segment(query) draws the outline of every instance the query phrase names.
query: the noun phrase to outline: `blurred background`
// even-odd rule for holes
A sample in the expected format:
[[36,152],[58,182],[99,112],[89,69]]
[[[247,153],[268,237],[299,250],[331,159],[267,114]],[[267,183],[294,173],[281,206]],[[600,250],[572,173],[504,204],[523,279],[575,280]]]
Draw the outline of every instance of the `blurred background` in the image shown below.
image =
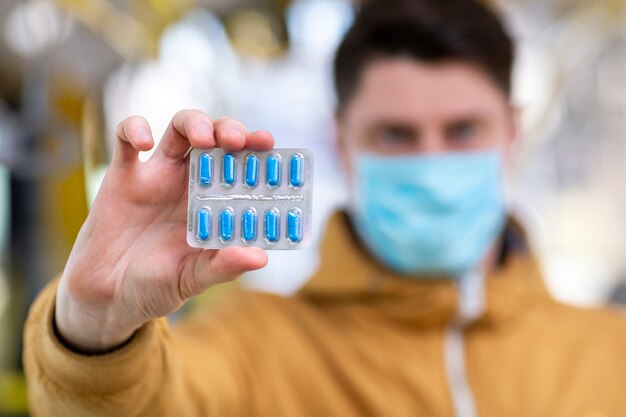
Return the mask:
[[[338,0],[2,0],[0,10],[0,416],[28,416],[21,362],[21,330],[29,305],[41,287],[61,271],[110,160],[115,124],[131,114],[145,115],[158,138],[174,113],[181,108],[199,108],[215,118],[226,114],[241,119],[249,128],[273,131],[279,147],[310,147],[316,154],[315,229],[318,238],[329,213],[345,202],[345,182],[333,149],[333,99],[330,64],[337,43],[353,19],[353,1]],[[502,12],[518,42],[518,57],[515,74],[515,103],[520,107],[523,132],[519,155],[509,186],[512,208],[527,227],[536,252],[540,257],[549,290],[560,300],[584,306],[626,302],[626,137],[626,3],[622,0],[494,0],[488,3]],[[270,266],[241,280],[240,285],[286,294],[296,291],[317,265],[316,245],[306,251],[270,254]]]

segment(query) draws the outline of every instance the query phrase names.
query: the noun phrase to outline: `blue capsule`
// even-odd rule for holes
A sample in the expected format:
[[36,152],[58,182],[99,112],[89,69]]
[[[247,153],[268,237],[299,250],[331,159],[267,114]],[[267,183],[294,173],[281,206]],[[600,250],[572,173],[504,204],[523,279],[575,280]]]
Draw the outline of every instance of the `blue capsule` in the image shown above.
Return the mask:
[[212,156],[205,153],[200,156],[199,161],[199,168],[198,173],[199,177],[198,180],[201,185],[206,186],[211,185],[212,175]]
[[224,154],[223,159],[223,182],[228,185],[233,185],[235,181],[235,176],[236,170],[235,163],[236,163],[234,155],[230,154]]
[[207,209],[200,209],[197,213],[197,237],[201,240],[206,240],[210,238],[210,234],[211,228],[210,229],[211,219],[211,212]]
[[222,241],[229,241],[233,238],[234,222],[234,215],[231,209],[223,209],[220,214],[220,237]]
[[302,239],[302,227],[301,214],[300,210],[296,209],[291,209],[287,214],[287,221],[288,237],[289,241],[293,243],[299,243]]
[[301,187],[303,183],[302,173],[303,169],[303,162],[301,154],[296,154],[291,157],[290,162],[290,167],[289,171],[290,175],[290,179],[289,179],[291,187]]
[[246,169],[245,182],[248,187],[256,187],[258,180],[258,162],[259,160],[257,156],[253,155],[249,155],[246,159]]
[[272,154],[267,157],[266,162],[266,181],[267,185],[271,187],[275,187],[279,185],[280,181],[280,160],[278,156]]
[[280,215],[278,209],[270,209],[265,214],[265,239],[269,242],[276,242],[279,237],[279,221]]
[[257,220],[257,212],[253,209],[249,209],[243,212],[242,219],[242,236],[244,241],[248,242],[256,240]]

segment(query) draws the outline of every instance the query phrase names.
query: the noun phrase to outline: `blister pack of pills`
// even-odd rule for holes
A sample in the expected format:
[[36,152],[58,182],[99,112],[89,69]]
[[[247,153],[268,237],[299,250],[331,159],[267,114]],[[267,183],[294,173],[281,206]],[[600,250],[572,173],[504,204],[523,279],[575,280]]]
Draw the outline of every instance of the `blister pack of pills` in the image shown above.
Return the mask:
[[231,246],[253,246],[265,249],[302,249],[310,243],[312,227],[313,153],[307,149],[276,149],[262,152],[247,150],[236,152],[224,152],[221,148],[207,149],[193,148],[190,154],[187,242],[192,248],[219,249]]

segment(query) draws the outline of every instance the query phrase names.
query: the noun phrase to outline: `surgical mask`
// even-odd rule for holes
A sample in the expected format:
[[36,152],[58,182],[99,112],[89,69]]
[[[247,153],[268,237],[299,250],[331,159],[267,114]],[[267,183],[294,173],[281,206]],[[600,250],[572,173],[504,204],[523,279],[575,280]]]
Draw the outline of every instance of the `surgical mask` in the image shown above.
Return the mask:
[[351,215],[357,234],[370,252],[383,264],[399,273],[416,276],[439,276],[455,278],[477,267],[498,236],[505,222],[506,214],[502,172],[502,158],[498,150],[461,152],[432,155],[384,156],[366,153],[359,154],[355,157]]

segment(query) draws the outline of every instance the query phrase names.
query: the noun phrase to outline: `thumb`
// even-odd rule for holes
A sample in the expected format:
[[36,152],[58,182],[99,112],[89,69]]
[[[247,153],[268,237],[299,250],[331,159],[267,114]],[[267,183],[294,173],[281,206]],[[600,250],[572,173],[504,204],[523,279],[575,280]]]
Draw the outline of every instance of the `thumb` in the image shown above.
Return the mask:
[[195,253],[185,259],[180,278],[180,292],[184,300],[200,294],[215,285],[236,279],[245,272],[263,268],[268,263],[268,257],[264,250],[254,247],[230,247],[219,250],[203,250]]

